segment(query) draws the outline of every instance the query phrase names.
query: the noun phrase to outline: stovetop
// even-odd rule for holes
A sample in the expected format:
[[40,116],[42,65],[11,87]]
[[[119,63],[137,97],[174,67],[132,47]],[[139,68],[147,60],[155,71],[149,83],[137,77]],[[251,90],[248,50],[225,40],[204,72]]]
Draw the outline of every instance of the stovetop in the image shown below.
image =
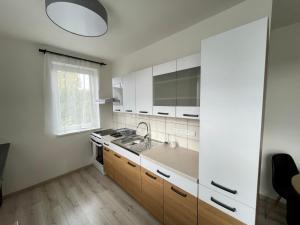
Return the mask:
[[98,134],[99,136],[103,136],[110,135],[116,132],[115,130],[111,129],[104,129],[106,130],[101,130],[93,132],[94,134]]
[[131,135],[136,134],[136,131],[131,129],[125,128],[121,128],[119,129],[115,129],[117,130],[111,129],[107,129],[96,131],[92,133],[93,135],[101,137],[106,136],[110,136],[115,138],[119,138],[124,137]]

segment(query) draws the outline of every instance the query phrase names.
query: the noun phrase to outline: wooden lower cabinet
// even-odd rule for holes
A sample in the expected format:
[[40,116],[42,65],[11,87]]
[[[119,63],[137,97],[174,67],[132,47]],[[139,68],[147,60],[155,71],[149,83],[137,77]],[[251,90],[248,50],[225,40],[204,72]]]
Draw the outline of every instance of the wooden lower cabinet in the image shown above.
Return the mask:
[[[242,223],[233,223],[234,220],[230,217],[231,220],[227,219],[228,215],[217,214],[213,210],[218,211],[210,206],[199,200],[199,206],[197,198],[163,179],[135,163],[120,155],[108,148],[104,148],[103,156],[104,158],[104,168],[107,175],[119,184],[119,186],[139,202],[162,224],[167,225],[197,225],[197,212],[199,215],[199,220],[198,225],[242,225]],[[223,219],[226,218],[229,222],[224,224]],[[198,207],[200,211],[196,211]]]
[[245,224],[234,218],[226,214],[210,205],[200,200],[198,200],[198,225],[221,225],[219,224],[226,225],[245,225]]
[[140,166],[133,162],[127,159],[125,161],[125,169],[126,179],[125,190],[134,198],[139,202],[141,202],[141,175]]
[[164,225],[197,225],[197,198],[174,185],[164,180]]
[[142,188],[141,194],[142,196],[142,203],[145,208],[161,223],[163,224],[164,218],[164,210],[163,206],[164,202],[163,194],[164,190],[163,188],[164,184],[164,180],[156,175],[147,170],[143,168],[141,168]]
[[114,152],[113,153],[113,159],[112,161],[114,170],[114,174],[113,178],[117,184],[123,188],[124,189],[126,189],[126,178],[125,165],[126,161],[125,158],[118,154]]
[[114,175],[113,160],[113,151],[108,148],[104,147],[103,156],[104,164],[104,168],[105,172],[110,178],[114,179]]

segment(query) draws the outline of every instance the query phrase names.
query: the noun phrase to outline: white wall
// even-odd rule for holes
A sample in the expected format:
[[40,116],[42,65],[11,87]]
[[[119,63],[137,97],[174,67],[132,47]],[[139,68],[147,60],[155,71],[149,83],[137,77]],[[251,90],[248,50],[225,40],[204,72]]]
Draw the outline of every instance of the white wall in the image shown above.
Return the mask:
[[300,23],[278,29],[271,32],[270,49],[270,69],[267,82],[266,108],[262,163],[261,180],[261,191],[264,195],[275,196],[271,183],[271,154],[285,152],[291,154],[295,160],[299,168],[300,166],[300,46],[299,42],[300,38]]
[[123,75],[127,73],[153,65],[162,63],[167,61],[198,52],[201,50],[201,40],[213,35],[253,21],[266,16],[271,17],[272,5],[272,0],[245,0],[245,1],[223,12],[198,23],[184,30],[172,35],[123,58],[116,61],[113,66],[113,74],[116,76]]
[[[37,51],[40,46],[30,43],[4,38],[0,38],[0,139],[0,143],[7,142],[12,142],[12,147],[10,150],[4,176],[4,193],[11,193],[46,180],[87,165],[91,156],[88,132],[59,137],[46,135],[44,129],[43,94],[43,55]],[[100,81],[101,95],[106,96],[111,95],[111,75],[110,77],[109,66],[102,74]],[[106,106],[101,109],[101,118],[102,126],[107,127],[111,127],[111,106]]]

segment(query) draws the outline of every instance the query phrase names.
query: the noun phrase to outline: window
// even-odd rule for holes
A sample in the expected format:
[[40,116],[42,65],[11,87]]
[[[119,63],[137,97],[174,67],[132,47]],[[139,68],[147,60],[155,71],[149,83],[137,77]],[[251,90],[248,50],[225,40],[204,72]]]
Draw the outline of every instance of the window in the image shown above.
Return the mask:
[[98,80],[99,72],[98,65],[94,65],[94,64],[52,55],[47,55],[46,76],[45,82],[48,99],[45,101],[48,106],[46,108],[50,126],[54,134],[60,135],[98,128],[100,127],[99,112],[99,105],[96,104],[96,101],[99,97],[99,84]]

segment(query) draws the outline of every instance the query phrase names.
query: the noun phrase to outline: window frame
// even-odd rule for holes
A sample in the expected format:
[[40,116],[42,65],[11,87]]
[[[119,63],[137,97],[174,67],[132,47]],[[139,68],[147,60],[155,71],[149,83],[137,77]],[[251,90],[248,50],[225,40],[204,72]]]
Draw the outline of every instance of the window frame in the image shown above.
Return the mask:
[[[51,68],[50,74],[52,82],[52,103],[55,109],[53,113],[54,113],[54,123],[56,124],[56,128],[54,132],[56,136],[61,136],[73,134],[90,131],[91,130],[95,130],[100,128],[100,110],[99,105],[97,105],[95,100],[95,106],[91,105],[92,114],[97,114],[92,116],[92,120],[90,123],[86,123],[74,124],[66,127],[62,125],[61,106],[59,96],[58,75],[59,71],[75,73],[78,75],[80,74],[84,74],[89,76],[90,90],[90,98],[93,105],[93,96],[99,97],[99,69],[92,67],[77,65],[70,63],[65,63],[54,60],[50,62],[52,63]],[[97,82],[96,87],[91,87],[93,86],[92,82]],[[93,119],[95,115],[97,118]]]

